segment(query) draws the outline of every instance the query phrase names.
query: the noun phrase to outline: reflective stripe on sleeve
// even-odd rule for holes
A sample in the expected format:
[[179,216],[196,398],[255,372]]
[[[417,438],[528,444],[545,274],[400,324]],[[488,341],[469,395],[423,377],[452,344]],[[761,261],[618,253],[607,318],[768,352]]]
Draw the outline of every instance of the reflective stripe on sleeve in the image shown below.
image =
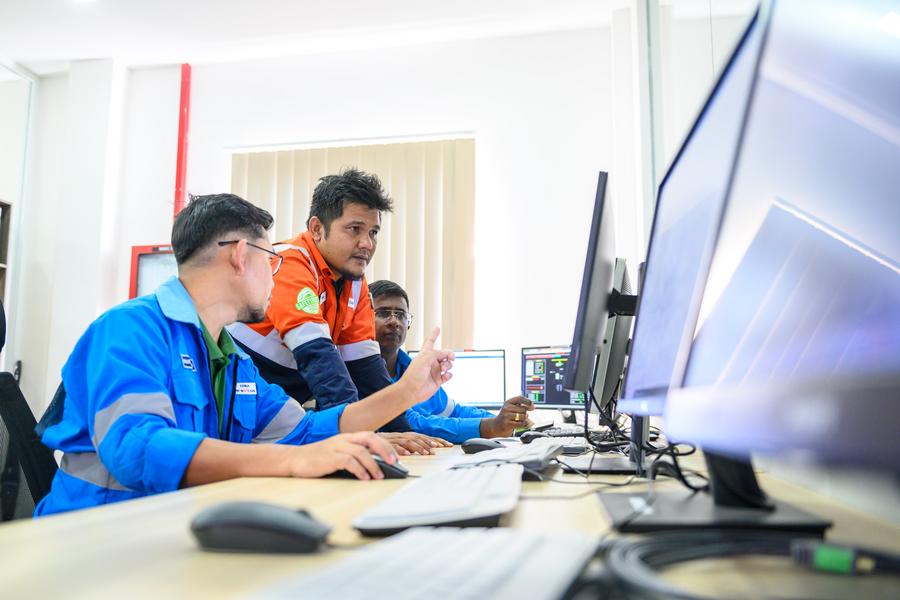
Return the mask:
[[266,426],[259,435],[252,439],[250,443],[276,443],[291,433],[299,424],[305,416],[305,411],[294,399],[288,399],[276,415]]
[[355,310],[359,305],[360,295],[361,290],[362,282],[361,280],[355,280],[352,284],[351,294],[352,300],[350,307]]
[[117,481],[101,462],[98,455],[92,452],[86,453],[65,453],[61,459],[60,470],[73,477],[106,489],[122,491],[130,490]]
[[287,332],[283,337],[284,343],[291,351],[308,342],[318,338],[323,338],[330,341],[331,339],[330,327],[327,323],[307,322]]
[[292,353],[282,342],[276,329],[272,329],[267,336],[261,335],[244,323],[233,323],[226,328],[233,338],[254,352],[282,366],[292,369],[297,369],[296,362]]
[[374,340],[366,340],[337,346],[343,360],[346,362],[357,360],[371,356],[380,354],[380,348],[378,343]]
[[139,393],[125,394],[108,406],[97,412],[94,418],[94,431],[92,442],[95,448],[99,447],[111,427],[118,418],[124,415],[135,414],[147,414],[159,416],[167,419],[175,424],[175,414],[171,399],[167,394],[160,392],[154,393]]
[[455,401],[452,398],[448,397],[446,405],[444,409],[439,416],[442,417],[450,417],[456,405]]
[[282,244],[276,244],[273,249],[279,254],[287,250],[292,249],[297,250],[305,256],[316,279],[316,288],[319,289],[319,275],[314,261],[309,251],[304,247],[284,243]]

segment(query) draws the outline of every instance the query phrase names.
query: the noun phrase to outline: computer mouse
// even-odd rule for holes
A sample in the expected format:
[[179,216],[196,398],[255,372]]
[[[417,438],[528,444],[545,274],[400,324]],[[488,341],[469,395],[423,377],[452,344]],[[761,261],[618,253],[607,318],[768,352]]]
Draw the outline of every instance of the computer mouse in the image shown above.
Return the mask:
[[201,547],[205,550],[265,553],[311,553],[321,549],[331,529],[329,525],[317,520],[304,510],[296,510],[283,506],[258,501],[231,501],[211,506],[198,513],[191,522],[191,530]]
[[498,441],[490,439],[480,438],[472,438],[463,442],[461,445],[463,452],[467,454],[474,454],[483,451],[505,447],[505,445]]
[[[396,479],[407,478],[409,474],[408,468],[398,461],[393,464],[388,464],[378,455],[373,454],[372,457],[380,468],[385,479]],[[328,477],[349,478],[358,479],[352,472],[342,469],[333,473]]]
[[525,431],[519,438],[523,444],[528,444],[539,438],[545,438],[550,437],[549,435],[541,432],[535,431]]

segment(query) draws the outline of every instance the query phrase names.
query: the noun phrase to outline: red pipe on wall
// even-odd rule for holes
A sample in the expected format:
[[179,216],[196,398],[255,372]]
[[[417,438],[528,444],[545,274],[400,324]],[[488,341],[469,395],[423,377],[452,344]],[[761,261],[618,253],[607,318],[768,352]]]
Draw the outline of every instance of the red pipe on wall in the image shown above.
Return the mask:
[[174,207],[174,215],[178,214],[186,205],[186,192],[185,187],[187,159],[189,119],[190,109],[191,75],[191,66],[186,63],[181,65],[181,74],[180,97],[176,171]]

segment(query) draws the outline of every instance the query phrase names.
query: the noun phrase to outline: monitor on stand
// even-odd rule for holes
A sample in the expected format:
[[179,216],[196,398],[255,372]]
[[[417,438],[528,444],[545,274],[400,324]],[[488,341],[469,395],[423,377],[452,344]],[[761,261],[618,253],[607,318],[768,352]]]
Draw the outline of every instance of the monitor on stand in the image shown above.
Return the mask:
[[521,362],[522,366],[522,395],[532,401],[537,409],[557,409],[570,412],[583,411],[586,401],[587,395],[580,392],[570,392],[563,387],[564,374],[570,357],[570,347],[565,345],[552,346],[532,347],[522,348]]
[[[601,415],[601,422],[610,418],[610,404],[614,398],[624,366],[627,343],[636,298],[630,292],[625,261],[615,257],[615,244],[611,203],[606,198],[608,174],[600,171],[598,182],[575,326],[570,360],[565,373],[564,388],[572,392],[584,393],[590,400],[585,412],[585,424],[591,404],[595,404]],[[631,458],[618,454],[599,457],[590,456],[587,461],[577,461],[579,470],[583,466],[593,472],[606,473],[635,473],[639,467]]]

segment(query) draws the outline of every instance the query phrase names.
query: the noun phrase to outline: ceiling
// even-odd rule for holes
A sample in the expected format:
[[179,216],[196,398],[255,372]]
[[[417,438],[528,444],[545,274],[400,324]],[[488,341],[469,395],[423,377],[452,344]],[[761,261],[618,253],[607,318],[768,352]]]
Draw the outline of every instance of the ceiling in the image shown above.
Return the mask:
[[65,70],[71,60],[115,57],[132,66],[181,63],[208,63],[299,54],[307,54],[525,34],[595,27],[608,23],[611,9],[629,3],[623,0],[252,0],[1,0],[0,5],[0,60],[19,64],[39,75]]
[[[115,58],[133,67],[188,62],[197,64],[410,45],[590,28],[608,25],[613,9],[636,4],[633,0],[0,0],[0,63],[15,63],[39,75],[66,70],[71,60]],[[711,14],[748,14],[755,0],[658,0],[661,5],[671,7],[676,18],[706,18]]]

